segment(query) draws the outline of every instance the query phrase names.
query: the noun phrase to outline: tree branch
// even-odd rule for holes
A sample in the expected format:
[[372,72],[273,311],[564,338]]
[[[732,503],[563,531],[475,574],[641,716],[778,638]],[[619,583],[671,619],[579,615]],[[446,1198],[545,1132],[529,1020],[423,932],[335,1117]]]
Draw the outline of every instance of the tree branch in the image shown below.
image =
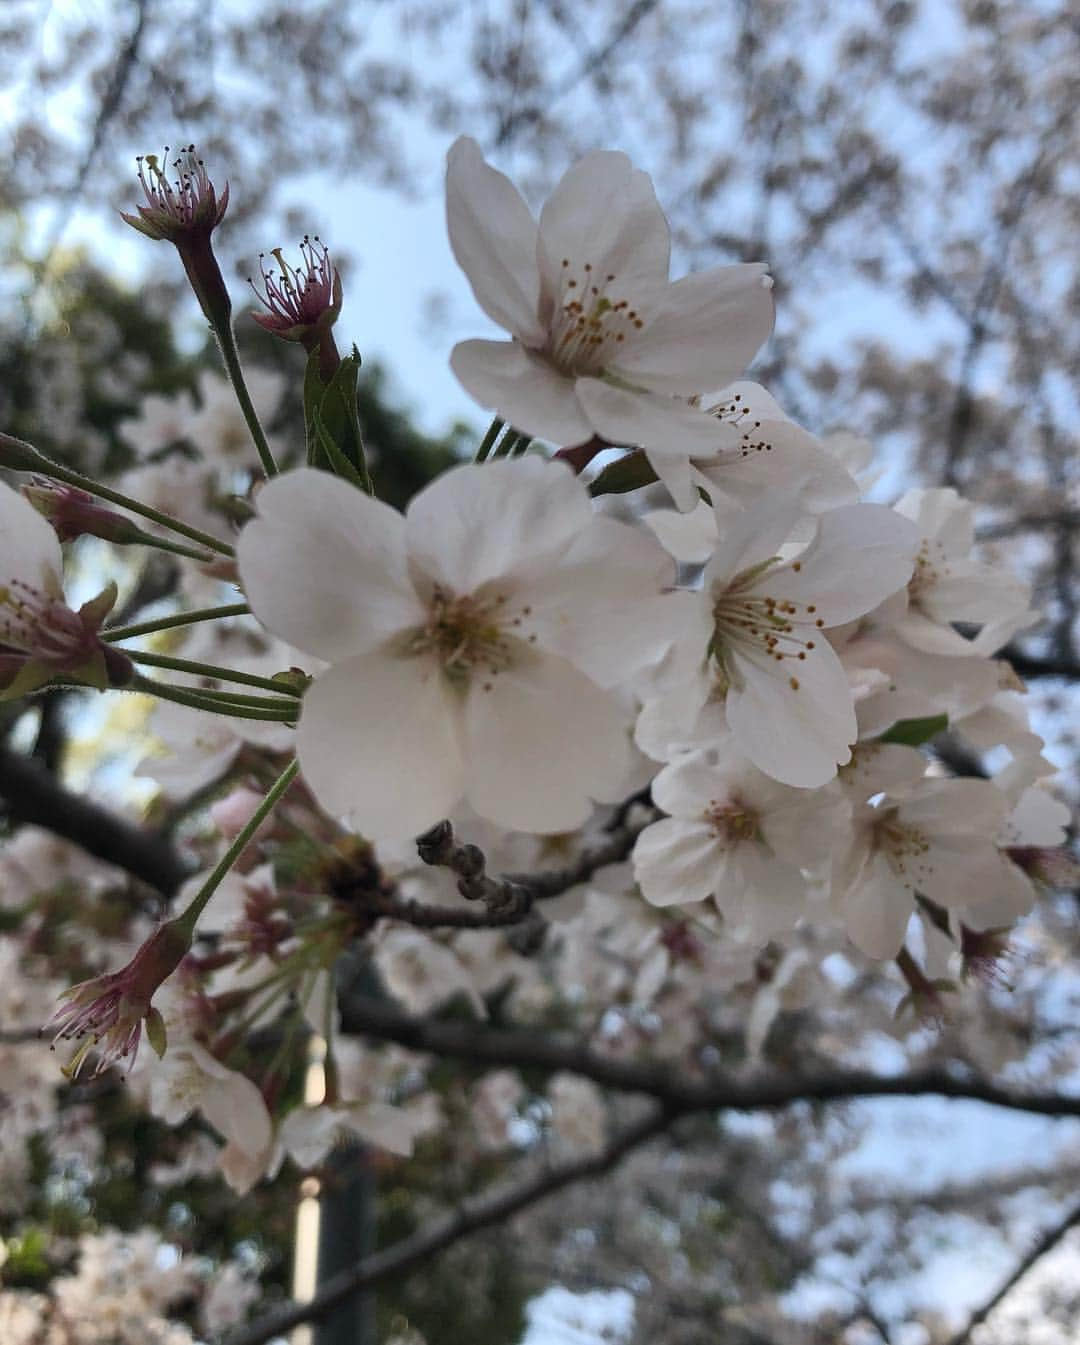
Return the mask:
[[967,1345],[975,1328],[982,1324],[1025,1275],[1034,1267],[1036,1263],[1054,1249],[1075,1226],[1080,1225],[1080,1205],[1076,1205],[1057,1223],[1045,1232],[1022,1259],[1012,1273],[999,1287],[990,1298],[975,1311],[964,1326],[950,1338],[946,1345]]
[[778,1110],[797,1102],[827,1102],[877,1097],[932,1095],[973,1101],[1034,1114],[1080,1117],[1080,1097],[1048,1093],[1027,1093],[943,1069],[925,1069],[902,1076],[882,1077],[866,1071],[837,1071],[811,1076],[791,1076],[739,1079],[724,1075],[699,1081],[687,1080],[681,1068],[655,1061],[630,1062],[597,1054],[586,1043],[564,1036],[485,1026],[480,1023],[413,1017],[384,1002],[356,996],[341,1002],[343,1032],[390,1041],[414,1050],[488,1066],[517,1067],[571,1072],[616,1091],[641,1093],[680,1111],[717,1110]]
[[72,842],[99,859],[123,869],[169,898],[175,893],[190,871],[172,845],[159,834],[131,823],[98,804],[65,788],[39,762],[0,746],[0,795],[6,815],[16,822],[38,825]]
[[570,1184],[603,1175],[634,1149],[663,1133],[677,1118],[676,1114],[660,1106],[629,1126],[598,1154],[546,1168],[526,1182],[465,1203],[457,1213],[446,1217],[436,1225],[367,1258],[328,1280],[309,1302],[279,1309],[228,1337],[226,1345],[260,1345],[302,1323],[321,1319],[340,1303],[360,1291],[406,1271],[463,1238],[503,1221]]

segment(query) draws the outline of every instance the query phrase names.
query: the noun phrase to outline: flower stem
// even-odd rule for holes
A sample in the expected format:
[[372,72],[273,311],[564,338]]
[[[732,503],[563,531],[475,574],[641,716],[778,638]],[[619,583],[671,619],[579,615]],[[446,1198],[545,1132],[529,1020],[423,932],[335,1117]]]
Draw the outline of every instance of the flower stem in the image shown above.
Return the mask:
[[261,705],[240,705],[216,697],[211,693],[196,692],[137,675],[126,687],[120,689],[140,692],[195,709],[227,716],[272,722],[293,723],[298,713],[298,704],[294,700],[280,706],[270,698]]
[[25,442],[0,432],[0,465],[15,471],[33,471],[76,487],[98,498],[107,500],[192,540],[209,550],[230,558],[234,556],[234,549],[226,543],[106,486],[56,463]]
[[212,324],[215,332],[229,379],[265,471],[269,478],[278,474],[278,468],[246,386],[230,318],[226,316]]
[[474,458],[474,463],[479,463],[485,461],[504,427],[504,422],[496,416],[480,443]]
[[300,693],[292,684],[234,670],[211,664],[187,660],[145,651],[135,651],[124,649],[124,653],[134,662],[174,671],[231,682],[273,692],[285,697],[297,697]]
[[208,608],[194,609],[177,613],[164,617],[124,626],[112,627],[101,632],[101,638],[107,642],[134,637],[205,621],[249,614],[250,610],[246,602]]
[[294,758],[280,775],[259,806],[228,848],[188,906],[176,919],[175,923],[193,935],[197,920],[222,881],[239,859],[263,822],[284,795],[298,772],[298,761]]
[[178,555],[206,564],[214,562],[214,556],[204,551],[198,551],[181,543],[165,538],[157,537],[140,529],[136,544],[146,546]]

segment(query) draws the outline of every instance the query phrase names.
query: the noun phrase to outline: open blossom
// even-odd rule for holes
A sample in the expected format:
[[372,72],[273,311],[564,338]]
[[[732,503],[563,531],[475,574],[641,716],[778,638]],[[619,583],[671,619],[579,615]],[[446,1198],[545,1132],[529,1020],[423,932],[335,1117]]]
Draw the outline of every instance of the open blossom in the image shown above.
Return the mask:
[[723,539],[706,567],[701,590],[680,596],[680,640],[661,681],[661,694],[644,711],[637,738],[643,749],[666,759],[675,750],[709,745],[729,732],[737,749],[760,769],[783,783],[804,787],[820,786],[835,775],[837,764],[847,761],[858,730],[848,675],[824,633],[873,608],[908,580],[916,538],[912,524],[884,506],[857,503],[820,515],[812,542],[797,555],[784,561],[777,553],[803,508],[796,500],[761,504],[726,522]]
[[707,753],[698,753],[665,767],[653,782],[653,799],[670,816],[646,828],[637,839],[633,859],[636,878],[646,899],[657,906],[698,902],[711,896],[737,936],[759,944],[781,930],[791,928],[807,913],[807,884],[803,872],[821,868],[844,834],[848,811],[845,799],[830,792],[799,790],[778,783],[736,756],[713,761]]
[[613,444],[644,447],[653,466],[684,509],[697,500],[690,480],[689,455],[706,458],[739,441],[738,432],[688,404],[687,399],[705,389],[725,387],[739,377],[773,328],[773,303],[765,263],[721,267],[669,281],[670,232],[648,177],[618,152],[591,152],[567,172],[546,203],[537,222],[509,179],[485,163],[476,141],[461,136],[448,152],[447,219],[451,246],[484,312],[512,336],[510,341],[469,340],[454,347],[451,365],[468,392],[519,429],[561,445],[581,444],[597,436]]
[[97,686],[119,685],[130,679],[132,668],[126,656],[102,643],[98,633],[102,622],[112,606],[116,591],[114,585],[76,611],[65,603],[61,577],[63,560],[60,542],[54,529],[29,501],[6,485],[0,484],[0,698],[28,693],[61,672]]
[[[1018,626],[1030,624],[1034,617],[1029,615],[1030,587],[1021,579],[970,558],[974,542],[974,507],[949,488],[909,490],[896,504],[896,510],[913,521],[921,536],[914,567],[905,595],[898,595],[900,607],[893,627],[900,638],[920,650],[946,655],[989,654],[1006,642]],[[987,627],[987,638],[968,640],[952,628],[958,622]],[[1002,623],[1008,623],[1008,629],[991,643],[989,636]],[[891,611],[882,614],[886,620]]]
[[988,781],[923,778],[926,761],[917,750],[891,744],[861,745],[850,768],[841,773],[841,782],[853,801],[852,826],[847,844],[835,855],[832,882],[832,906],[852,942],[869,957],[888,958],[898,954],[919,895],[949,911],[966,911],[993,901],[1001,893],[1009,876],[995,842],[1008,813],[1008,799]]
[[253,611],[271,631],[331,663],[305,693],[297,736],[298,755],[305,777],[324,808],[349,818],[367,836],[387,840],[418,834],[452,812],[464,798],[481,815],[513,829],[552,832],[571,830],[586,820],[592,800],[618,797],[630,762],[626,712],[604,688],[626,680],[663,650],[670,561],[648,534],[592,513],[585,487],[562,465],[529,458],[454,468],[430,484],[402,515],[329,474],[303,469],[272,480],[257,496],[258,515],[238,540],[239,568]]

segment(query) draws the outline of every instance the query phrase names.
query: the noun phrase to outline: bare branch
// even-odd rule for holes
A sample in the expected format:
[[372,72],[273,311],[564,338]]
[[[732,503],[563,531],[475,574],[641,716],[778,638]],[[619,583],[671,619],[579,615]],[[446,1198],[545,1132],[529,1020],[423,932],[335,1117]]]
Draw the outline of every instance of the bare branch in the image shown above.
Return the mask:
[[986,1301],[972,1315],[964,1326],[950,1338],[946,1345],[967,1345],[975,1328],[982,1324],[1019,1282],[1040,1260],[1054,1249],[1080,1221],[1080,1203],[1071,1209],[1064,1217],[1041,1236],[1018,1264],[1012,1273]]
[[632,1150],[660,1135],[678,1118],[661,1106],[626,1128],[600,1153],[544,1169],[527,1182],[465,1203],[457,1213],[445,1218],[434,1226],[373,1255],[328,1280],[310,1302],[282,1308],[228,1337],[228,1345],[259,1345],[303,1322],[323,1319],[334,1307],[358,1292],[404,1272],[469,1235],[502,1222],[566,1186],[605,1174]]
[[681,1111],[718,1110],[778,1110],[797,1102],[830,1102],[874,1097],[931,1095],[976,1101],[1013,1110],[1051,1116],[1080,1116],[1080,1098],[1050,1093],[1027,1093],[946,1069],[925,1069],[901,1076],[881,1077],[865,1071],[838,1071],[803,1077],[789,1075],[740,1079],[725,1075],[699,1081],[689,1080],[681,1067],[653,1061],[636,1062],[602,1056],[577,1039],[516,1029],[495,1028],[476,1023],[413,1017],[384,1002],[354,996],[341,1003],[344,1032],[394,1042],[414,1050],[489,1066],[511,1066],[572,1072],[616,1091],[642,1093]]
[[170,842],[153,831],[135,825],[89,799],[66,789],[39,762],[0,746],[0,796],[5,814],[14,821],[40,826],[72,842],[99,859],[119,867],[169,898],[175,893],[190,871]]

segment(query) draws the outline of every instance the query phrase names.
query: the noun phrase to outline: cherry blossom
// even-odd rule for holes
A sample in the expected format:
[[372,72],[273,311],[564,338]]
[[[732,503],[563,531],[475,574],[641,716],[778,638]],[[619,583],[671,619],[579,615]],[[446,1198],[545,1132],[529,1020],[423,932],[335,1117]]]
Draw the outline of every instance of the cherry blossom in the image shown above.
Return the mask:
[[797,500],[778,503],[766,501],[732,520],[705,570],[701,590],[681,596],[681,632],[676,651],[658,673],[658,695],[639,721],[638,740],[643,749],[664,758],[674,751],[715,742],[729,731],[738,750],[769,775],[787,784],[808,787],[824,784],[847,758],[858,733],[852,692],[846,673],[824,632],[870,610],[907,581],[917,538],[911,525],[892,510],[873,504],[855,504],[820,514],[811,544],[786,561],[777,554],[802,510]]
[[691,508],[697,497],[690,480],[689,456],[707,458],[740,442],[740,432],[690,406],[687,399],[707,388],[725,387],[739,377],[773,328],[772,286],[763,263],[721,267],[669,282],[670,231],[649,179],[622,153],[602,151],[589,154],[570,169],[548,199],[537,222],[511,181],[486,163],[475,140],[461,136],[449,150],[447,176],[447,222],[451,245],[483,311],[512,336],[510,341],[471,340],[457,344],[450,359],[455,373],[471,395],[522,431],[567,446],[599,437],[611,443],[642,447],[682,508]]
[[848,812],[845,800],[835,793],[794,789],[776,782],[744,760],[729,756],[717,761],[706,753],[697,753],[671,764],[659,773],[653,784],[653,799],[670,816],[644,829],[637,841],[633,856],[635,875],[645,898],[657,906],[698,902],[711,896],[737,938],[760,943],[781,930],[792,928],[807,911],[807,884],[803,872],[821,868],[843,834]]
[[585,489],[563,465],[529,458],[451,469],[418,495],[404,517],[329,474],[300,469],[268,484],[258,496],[258,518],[245,529],[238,544],[239,569],[254,613],[275,633],[331,663],[305,694],[296,743],[304,776],[325,808],[348,818],[366,835],[391,839],[418,833],[452,812],[464,797],[479,814],[511,828],[551,832],[568,830],[585,821],[594,798],[617,798],[630,765],[627,719],[617,700],[602,689],[627,678],[663,651],[670,563],[655,541],[637,529],[592,514]]
[[988,781],[923,778],[926,760],[916,750],[889,743],[859,748],[852,766],[841,773],[841,782],[854,803],[849,841],[833,860],[832,907],[853,943],[870,957],[887,958],[898,954],[919,895],[950,911],[972,908],[1001,892],[1002,862],[996,842],[1008,812],[1007,798]]

